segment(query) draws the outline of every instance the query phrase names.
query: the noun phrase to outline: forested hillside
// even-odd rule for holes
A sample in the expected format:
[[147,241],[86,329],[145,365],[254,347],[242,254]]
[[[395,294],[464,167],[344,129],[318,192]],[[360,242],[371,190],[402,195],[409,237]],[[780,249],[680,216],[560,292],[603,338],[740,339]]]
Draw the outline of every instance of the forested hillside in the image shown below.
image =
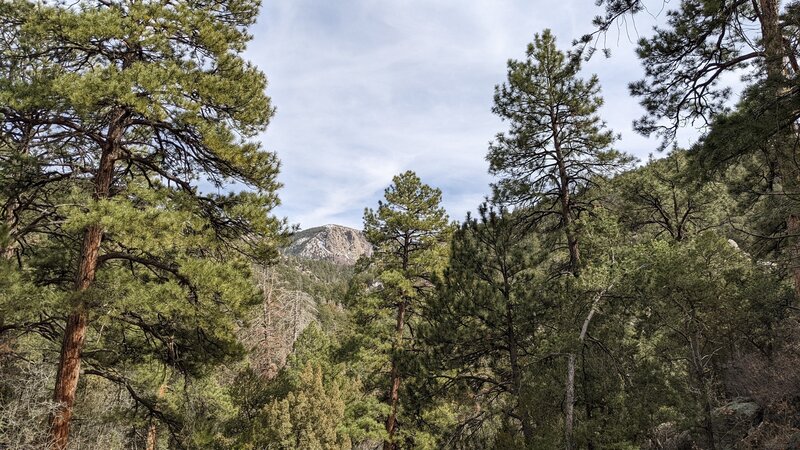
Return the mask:
[[[299,231],[277,215],[279,156],[263,147],[258,138],[275,114],[264,72],[243,58],[260,5],[252,0],[39,2],[8,0],[0,8],[0,449],[663,449],[800,449],[800,65],[800,3],[775,0],[681,0],[663,5],[669,12],[652,34],[636,43],[645,78],[630,81],[630,94],[640,101],[645,115],[633,119],[638,132],[661,139],[647,162],[619,150],[620,137],[602,118],[602,80],[583,69],[611,29],[650,10],[639,0],[599,0],[596,19],[575,42],[557,40],[551,30],[535,30],[522,58],[508,60],[506,78],[494,87],[493,113],[503,122],[486,150],[486,168],[494,179],[476,213],[454,218],[443,206],[443,192],[409,169],[394,176],[376,205],[364,205],[363,231],[332,225]],[[691,126],[702,133],[691,145],[678,147],[676,137]]]

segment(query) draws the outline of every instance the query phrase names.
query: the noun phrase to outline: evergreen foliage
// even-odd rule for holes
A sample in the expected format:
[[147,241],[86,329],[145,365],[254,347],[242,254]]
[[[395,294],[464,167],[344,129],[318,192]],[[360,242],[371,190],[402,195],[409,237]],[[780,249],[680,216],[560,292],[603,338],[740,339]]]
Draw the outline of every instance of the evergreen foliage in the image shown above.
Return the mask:
[[412,427],[413,415],[405,400],[409,394],[404,385],[413,374],[412,354],[416,351],[415,330],[426,298],[433,292],[433,281],[446,262],[446,245],[450,232],[448,217],[441,205],[441,191],[424,184],[413,172],[409,171],[393,177],[393,183],[385,190],[385,201],[379,201],[377,210],[367,209],[364,214],[365,234],[374,247],[369,270],[375,276],[368,286],[357,294],[353,307],[358,324],[367,327],[363,330],[370,333],[365,337],[379,353],[377,363],[388,366],[388,370],[374,386],[382,386],[385,392],[385,402],[391,407],[386,419],[387,436],[383,446],[386,450],[398,448],[405,441],[412,442],[418,437]]
[[496,87],[493,112],[509,123],[509,132],[499,134],[490,146],[488,157],[490,173],[499,176],[500,180],[494,186],[495,198],[504,203],[529,206],[527,210],[534,224],[544,223],[559,230],[563,230],[570,252],[569,264],[570,270],[577,273],[580,265],[580,254],[575,220],[591,204],[591,197],[583,194],[604,177],[620,172],[632,160],[611,147],[616,138],[597,114],[602,103],[598,78],[594,75],[587,82],[579,78],[580,60],[557,50],[555,38],[547,29],[528,45],[525,61],[508,61],[508,79],[506,83]]
[[[139,414],[165,424],[173,441],[189,443],[209,430],[188,431],[180,410],[187,407],[159,394],[160,386],[188,390],[187,380],[205,378],[215,366],[232,362],[243,355],[234,330],[245,309],[257,299],[257,290],[249,279],[249,258],[271,259],[283,223],[268,214],[277,203],[277,159],[250,139],[265,128],[273,111],[265,94],[265,76],[240,58],[259,4],[245,1],[201,3],[83,2],[71,6],[13,1],[2,6],[4,77],[0,85],[0,111],[6,143],[3,156],[6,248],[18,258],[19,275],[53,294],[31,303],[4,291],[3,308],[25,303],[28,315],[4,326],[19,333],[39,332],[52,341],[62,340],[54,398],[59,408],[52,414],[52,449],[65,449],[81,374],[101,378],[127,391]],[[250,186],[249,192],[214,194],[200,185],[222,187],[234,183]]]
[[[0,448],[217,449],[663,449],[792,449],[800,442],[798,297],[800,288],[798,129],[800,5],[776,0],[682,0],[670,9],[663,24],[637,46],[646,77],[630,86],[646,110],[637,130],[662,136],[664,149],[686,125],[702,123],[707,127],[697,143],[634,167],[632,158],[614,149],[616,137],[602,121],[599,79],[581,77],[581,57],[592,53],[591,42],[625,15],[644,11],[640,0],[600,0],[606,12],[595,19],[596,33],[583,37],[571,52],[560,51],[549,29],[535,36],[522,60],[509,60],[506,81],[495,88],[493,112],[509,126],[490,143],[487,157],[493,194],[460,224],[451,223],[442,204],[442,191],[426,184],[411,170],[395,176],[375,209],[364,210],[364,234],[375,251],[352,267],[280,254],[288,229],[271,211],[278,204],[277,157],[255,142],[274,114],[262,72],[241,57],[260,6],[256,0],[191,1],[85,0],[73,4],[11,0],[0,3]],[[746,73],[740,99],[721,80],[730,73]]]

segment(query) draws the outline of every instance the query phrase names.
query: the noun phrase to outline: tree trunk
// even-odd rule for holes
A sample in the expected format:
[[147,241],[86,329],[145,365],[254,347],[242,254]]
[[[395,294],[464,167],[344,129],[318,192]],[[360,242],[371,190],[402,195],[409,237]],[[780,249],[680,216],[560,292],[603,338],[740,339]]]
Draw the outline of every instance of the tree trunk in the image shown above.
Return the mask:
[[783,65],[784,61],[784,51],[783,40],[779,18],[779,14],[780,0],[758,0],[759,8],[759,18],[762,35],[762,44],[764,48],[765,58],[765,63],[767,70],[767,76],[772,82],[776,82],[783,77],[784,73]]
[[[774,95],[777,99],[786,94],[785,80],[787,75],[784,60],[787,53],[784,46],[783,35],[779,17],[780,7],[780,0],[758,0],[758,15],[762,36],[762,44],[764,49],[768,88],[772,89]],[[776,139],[775,145],[778,155],[778,170],[784,191],[795,192],[800,185],[796,164],[796,152],[791,148],[782,148],[785,144],[782,139]],[[791,236],[789,247],[789,264],[793,277],[796,298],[800,298],[800,239],[793,237],[800,232],[800,219],[796,213],[790,213],[786,220],[787,234]],[[779,136],[785,136],[782,132]]]
[[[566,162],[561,147],[559,139],[554,137],[554,146],[556,161],[558,167],[559,177],[559,194],[561,206],[561,213],[563,226],[567,240],[570,257],[570,269],[575,276],[578,276],[580,268],[580,254],[577,236],[572,228],[572,208],[569,188],[570,178],[566,168]],[[554,114],[551,119],[552,123],[553,135],[558,137],[559,129],[559,125]]]
[[[692,331],[690,343],[691,358],[693,369],[700,393],[703,412],[704,429],[709,450],[716,450],[716,442],[712,417],[712,407],[711,394],[709,384],[706,379],[700,346],[700,339],[697,331]],[[695,319],[693,318],[693,325]]]
[[[76,391],[79,379],[81,360],[81,352],[85,341],[88,318],[88,313],[85,292],[94,283],[103,232],[100,225],[89,225],[85,231],[75,284],[74,304],[71,312],[67,319],[60,357],[54,392],[54,397],[57,407],[51,419],[52,450],[65,450],[67,446],[70,422],[72,416]],[[102,199],[108,197],[113,176],[113,170],[116,154],[109,149],[104,149],[95,181],[94,199]]]
[[390,411],[386,421],[386,429],[388,437],[383,446],[384,450],[393,450],[398,448],[393,439],[397,428],[397,412],[399,400],[399,391],[401,380],[401,376],[399,372],[398,362],[396,359],[402,343],[402,336],[405,318],[406,302],[404,299],[398,306],[395,333],[395,341],[393,344],[391,366],[391,386],[389,391]]
[[[571,450],[575,448],[574,435],[574,416],[575,394],[575,380],[576,356],[574,352],[568,354],[567,371],[565,391],[565,446],[567,450]],[[583,347],[590,323],[594,316],[605,293],[613,287],[613,283],[598,293],[593,300],[589,311],[583,323],[579,336],[578,345]]]
[[84,303],[80,301],[68,318],[61,351],[54,395],[54,400],[57,404],[57,408],[53,415],[51,422],[52,436],[52,449],[57,450],[66,450],[70,423],[80,371],[80,355],[85,339],[87,320],[87,312]]
[[566,450],[573,450],[575,447],[573,432],[574,426],[574,413],[575,395],[574,382],[576,358],[574,353],[570,353],[568,357],[565,396],[565,429],[564,433],[565,445]]
[[150,424],[149,424],[147,436],[146,441],[146,450],[156,450],[158,441],[157,436],[157,428],[155,420],[151,419]]
[[511,302],[510,294],[506,291],[504,295],[506,303],[506,337],[509,354],[509,360],[510,364],[513,388],[513,392],[516,397],[517,405],[517,414],[519,415],[525,442],[528,447],[533,443],[533,430],[530,423],[528,413],[528,409],[522,406],[521,392],[522,390],[522,372],[519,363],[516,334],[514,328],[514,316],[513,305]]
[[[157,450],[158,444],[158,429],[157,422],[151,415],[146,441],[146,450]],[[166,389],[167,387],[166,383],[162,383],[157,393],[157,401],[162,400],[166,393]]]

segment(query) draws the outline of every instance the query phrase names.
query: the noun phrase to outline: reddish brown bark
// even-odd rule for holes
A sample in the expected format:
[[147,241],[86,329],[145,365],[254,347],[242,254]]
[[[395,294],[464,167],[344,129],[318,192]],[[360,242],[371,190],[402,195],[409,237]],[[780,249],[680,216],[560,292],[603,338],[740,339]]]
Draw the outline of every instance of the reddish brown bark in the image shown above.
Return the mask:
[[406,302],[404,301],[399,304],[397,312],[397,318],[395,331],[396,337],[393,347],[393,354],[391,364],[391,386],[389,392],[389,398],[391,409],[386,421],[386,429],[388,436],[384,443],[383,450],[394,450],[398,448],[394,441],[397,425],[397,412],[399,400],[399,390],[401,382],[401,378],[398,365],[396,359],[396,355],[400,348],[402,340],[402,336],[405,318]]
[[[146,440],[146,450],[157,450],[158,446],[158,428],[157,423],[155,419],[151,417]],[[159,401],[162,400],[165,395],[167,386],[166,384],[162,384],[159,389],[157,393],[157,398]]]
[[157,436],[157,427],[155,421],[151,420],[151,422],[148,428],[148,432],[146,442],[146,450],[156,450],[158,441]]
[[[54,400],[58,406],[51,419],[52,450],[66,450],[68,441],[70,425],[80,373],[81,359],[81,352],[85,342],[88,319],[88,313],[85,292],[94,283],[103,231],[100,225],[90,225],[85,230],[75,283],[75,295],[73,308],[67,319],[60,357],[54,392]],[[94,199],[108,198],[113,177],[114,162],[116,155],[111,149],[104,149],[95,181]]]
[[52,448],[56,450],[64,450],[67,446],[69,429],[80,371],[80,352],[85,340],[87,320],[87,313],[85,307],[81,304],[68,317],[61,353],[54,395],[54,400],[59,404],[51,420],[52,436]]

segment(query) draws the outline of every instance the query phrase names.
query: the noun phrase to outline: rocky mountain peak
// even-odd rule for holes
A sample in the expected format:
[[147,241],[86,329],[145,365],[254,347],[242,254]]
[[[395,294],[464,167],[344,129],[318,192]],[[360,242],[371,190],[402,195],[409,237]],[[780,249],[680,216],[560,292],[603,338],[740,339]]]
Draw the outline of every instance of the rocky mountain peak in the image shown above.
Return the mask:
[[353,265],[359,257],[364,255],[368,256],[372,254],[372,246],[361,231],[340,225],[330,224],[322,226],[311,228],[297,232],[293,237],[292,243],[284,250],[286,254],[297,257],[318,260],[323,260],[344,265]]

